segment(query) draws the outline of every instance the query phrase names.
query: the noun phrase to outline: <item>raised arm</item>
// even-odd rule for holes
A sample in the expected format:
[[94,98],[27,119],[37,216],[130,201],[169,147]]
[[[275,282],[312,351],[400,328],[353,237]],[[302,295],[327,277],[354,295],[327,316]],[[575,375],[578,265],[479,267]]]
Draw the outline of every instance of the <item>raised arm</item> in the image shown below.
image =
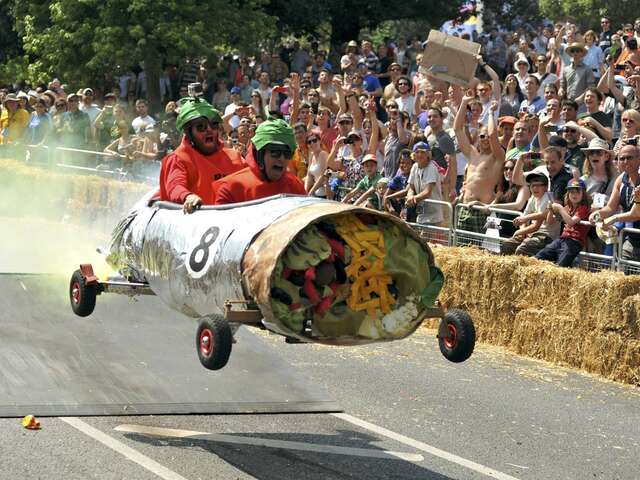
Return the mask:
[[294,125],[297,123],[300,103],[300,78],[298,73],[293,72],[291,75],[291,81],[290,86],[292,99],[291,104],[290,125]]
[[376,106],[374,100],[369,100],[367,107],[368,112],[368,116],[372,126],[372,131],[371,136],[369,140],[368,151],[367,153],[375,155],[377,151],[379,143],[380,135],[380,128],[377,119],[375,111]]
[[461,152],[468,158],[470,157],[471,147],[469,140],[466,134],[465,129],[467,107],[469,103],[473,98],[468,92],[462,99],[462,100],[454,121],[454,130],[458,143]]
[[495,112],[499,109],[499,104],[497,100],[493,100],[490,106],[490,109],[488,117],[488,132],[491,149],[494,157],[499,163],[504,163],[505,159],[505,152],[500,143],[498,137],[497,133],[497,129],[495,125]]

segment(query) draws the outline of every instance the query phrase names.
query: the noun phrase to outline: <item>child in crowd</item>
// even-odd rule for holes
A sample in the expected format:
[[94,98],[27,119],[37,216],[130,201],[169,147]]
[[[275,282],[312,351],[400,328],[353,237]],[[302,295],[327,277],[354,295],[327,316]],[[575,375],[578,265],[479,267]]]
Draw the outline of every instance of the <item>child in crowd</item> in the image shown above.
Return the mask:
[[417,217],[417,223],[435,225],[442,223],[444,219],[441,205],[425,202],[425,200],[442,200],[442,186],[441,175],[434,161],[432,161],[432,154],[430,145],[426,142],[417,142],[413,148],[413,153],[415,162],[411,169],[407,185],[408,189],[405,204],[407,208],[416,207]]
[[358,183],[342,200],[343,203],[350,203],[358,195],[357,199],[354,204],[359,206],[363,205],[369,208],[379,209],[380,207],[376,193],[376,186],[378,182],[382,177],[377,170],[377,158],[375,154],[369,153],[363,157],[362,165],[365,175]]
[[[394,215],[399,216],[404,207],[404,197],[406,194],[407,183],[413,162],[410,149],[403,149],[400,153],[399,168],[399,172],[388,182],[387,189],[384,196],[384,205],[386,211]],[[415,211],[412,220],[407,221],[415,221]]]
[[555,215],[566,224],[560,237],[544,248],[536,255],[537,259],[553,261],[559,266],[570,267],[579,253],[584,248],[590,225],[581,225],[580,222],[588,220],[592,200],[586,190],[586,186],[583,180],[572,179],[568,183],[564,201],[565,207],[558,203],[554,203],[549,206],[547,221],[552,222]]
[[523,214],[513,219],[513,225],[519,228],[511,238],[505,240],[501,247],[501,254],[516,254],[528,256],[533,256],[559,236],[560,223],[555,222],[550,225],[547,221],[547,213],[552,201],[548,193],[549,177],[542,171],[531,171],[524,177],[531,191],[531,196],[528,201]]

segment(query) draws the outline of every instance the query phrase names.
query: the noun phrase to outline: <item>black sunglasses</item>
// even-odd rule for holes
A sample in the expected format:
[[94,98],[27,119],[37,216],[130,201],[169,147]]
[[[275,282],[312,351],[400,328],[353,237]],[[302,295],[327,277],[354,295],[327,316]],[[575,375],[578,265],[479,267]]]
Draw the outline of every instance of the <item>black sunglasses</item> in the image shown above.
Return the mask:
[[275,149],[268,149],[267,151],[269,152],[271,157],[274,159],[278,159],[283,158],[287,160],[291,159],[293,155],[292,151],[287,150]]
[[215,131],[219,130],[220,127],[218,122],[212,122],[206,121],[208,122],[200,122],[194,125],[195,130],[200,133],[204,132],[209,128]]

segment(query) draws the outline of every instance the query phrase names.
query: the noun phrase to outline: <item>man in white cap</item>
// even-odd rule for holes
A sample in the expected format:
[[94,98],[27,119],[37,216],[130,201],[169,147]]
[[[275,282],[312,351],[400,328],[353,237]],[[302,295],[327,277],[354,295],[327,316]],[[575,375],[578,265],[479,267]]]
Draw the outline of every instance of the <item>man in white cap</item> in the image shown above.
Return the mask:
[[96,119],[101,112],[101,110],[98,106],[94,104],[95,95],[93,90],[90,88],[86,88],[82,90],[82,102],[79,106],[79,110],[85,113],[90,117],[91,124],[93,128]]
[[595,78],[591,69],[583,63],[583,59],[586,53],[585,47],[580,43],[575,42],[566,47],[566,53],[572,58],[572,62],[563,68],[560,78],[560,87],[559,96],[582,103],[584,93],[587,88],[595,86]]
[[27,111],[19,107],[19,101],[15,93],[9,93],[3,101],[3,110],[0,116],[0,144],[6,144],[14,142],[21,138],[29,122],[29,115]]

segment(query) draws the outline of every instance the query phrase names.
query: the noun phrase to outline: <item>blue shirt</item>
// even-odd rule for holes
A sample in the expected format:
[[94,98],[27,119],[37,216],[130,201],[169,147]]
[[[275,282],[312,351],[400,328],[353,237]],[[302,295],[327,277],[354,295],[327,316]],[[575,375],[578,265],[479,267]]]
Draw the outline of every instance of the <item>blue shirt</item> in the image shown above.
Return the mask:
[[543,98],[537,95],[531,102],[526,98],[521,102],[519,112],[522,113],[536,114],[545,108],[545,102]]

